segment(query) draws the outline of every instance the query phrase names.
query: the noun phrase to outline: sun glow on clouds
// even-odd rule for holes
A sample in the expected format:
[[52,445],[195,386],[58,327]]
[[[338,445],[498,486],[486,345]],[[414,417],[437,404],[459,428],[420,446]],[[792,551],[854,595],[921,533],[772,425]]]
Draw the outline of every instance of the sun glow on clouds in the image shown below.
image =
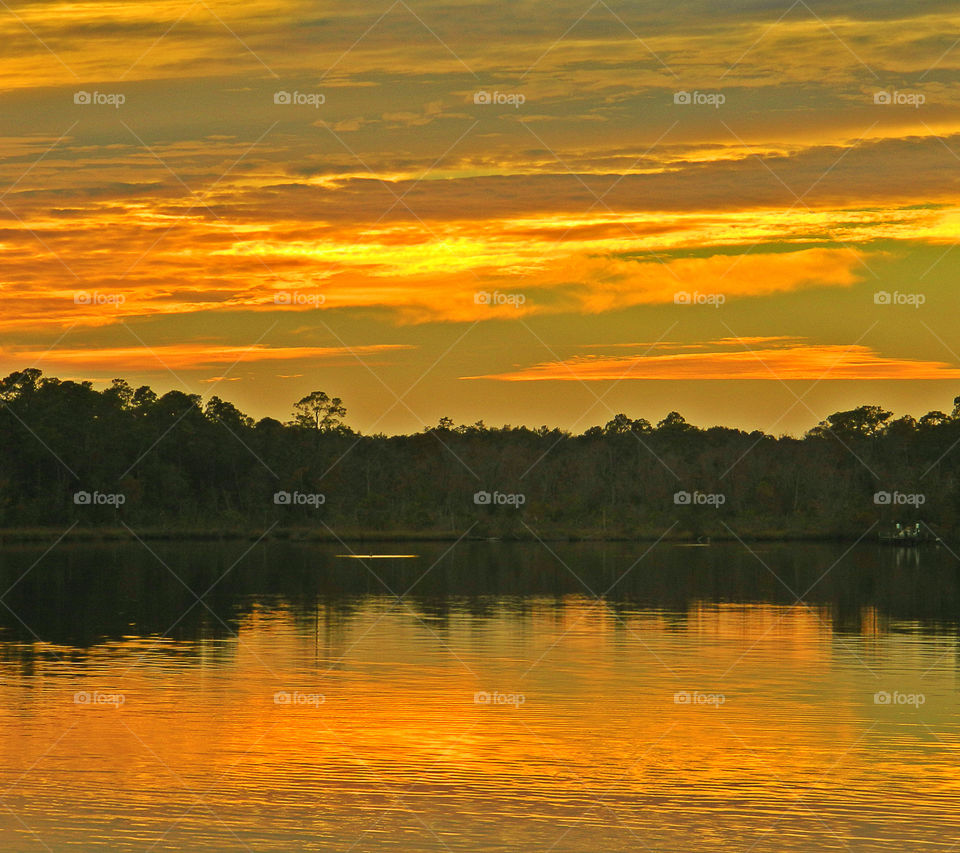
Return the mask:
[[[258,284],[248,263],[224,264],[216,279],[184,284],[177,288],[117,281],[122,287],[99,290],[23,291],[7,296],[12,311],[0,318],[0,330],[46,326],[110,326],[124,319],[216,311],[275,312],[362,308],[390,311],[398,322],[470,322],[489,318],[572,313],[595,314],[634,306],[672,303],[678,290],[724,293],[727,299],[767,296],[812,287],[849,287],[859,280],[866,254],[852,249],[808,249],[771,253],[758,249],[749,254],[667,258],[643,252],[642,247],[620,237],[579,242],[546,252],[541,244],[518,241],[501,245],[463,239],[401,247],[369,243],[346,248],[286,246],[250,248],[251,253],[268,253],[269,268],[252,270],[268,279]],[[476,301],[477,291],[521,291],[525,298],[520,306],[491,305]],[[284,270],[284,282],[268,281],[277,257],[296,256],[300,265]]]

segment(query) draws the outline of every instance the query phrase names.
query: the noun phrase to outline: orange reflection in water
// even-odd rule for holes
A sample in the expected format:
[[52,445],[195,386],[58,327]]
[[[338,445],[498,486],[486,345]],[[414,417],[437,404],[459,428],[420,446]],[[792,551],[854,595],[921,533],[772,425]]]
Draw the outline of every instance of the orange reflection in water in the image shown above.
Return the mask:
[[[755,849],[759,850],[947,850],[960,825],[960,786],[955,775],[958,727],[954,681],[955,639],[918,630],[877,633],[878,618],[864,618],[868,636],[834,634],[828,612],[797,606],[698,604],[685,613],[614,609],[586,598],[491,602],[482,613],[456,608],[439,613],[372,597],[351,610],[254,610],[233,639],[180,643],[131,637],[82,652],[60,648],[19,656],[8,646],[3,667],[0,747],[7,814],[0,833],[3,849],[232,850],[517,850]],[[900,697],[878,705],[876,693]]]

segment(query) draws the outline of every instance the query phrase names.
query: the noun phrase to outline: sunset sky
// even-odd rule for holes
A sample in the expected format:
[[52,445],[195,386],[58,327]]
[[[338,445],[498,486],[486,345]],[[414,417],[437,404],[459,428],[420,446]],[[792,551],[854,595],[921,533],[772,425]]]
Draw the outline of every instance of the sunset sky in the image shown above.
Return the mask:
[[289,418],[292,403],[315,388],[343,398],[351,427],[367,432],[414,432],[448,414],[459,422],[549,424],[580,431],[619,412],[656,421],[675,408],[693,422],[800,434],[831,412],[869,402],[918,416],[931,409],[949,410],[960,391],[960,7],[950,2],[711,2],[393,2],[53,2],[18,0],[0,7],[0,372],[37,366],[47,374],[104,384],[111,379],[224,397],[255,417]]

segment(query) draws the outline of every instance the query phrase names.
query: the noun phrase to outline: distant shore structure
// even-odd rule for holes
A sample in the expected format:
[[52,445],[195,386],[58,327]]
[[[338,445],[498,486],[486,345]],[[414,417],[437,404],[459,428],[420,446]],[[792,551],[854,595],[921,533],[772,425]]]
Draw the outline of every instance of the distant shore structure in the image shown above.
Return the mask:
[[904,524],[897,522],[891,531],[879,534],[880,543],[903,546],[912,546],[920,544],[938,544],[942,542],[940,538],[931,532],[923,530],[919,521],[912,524]]

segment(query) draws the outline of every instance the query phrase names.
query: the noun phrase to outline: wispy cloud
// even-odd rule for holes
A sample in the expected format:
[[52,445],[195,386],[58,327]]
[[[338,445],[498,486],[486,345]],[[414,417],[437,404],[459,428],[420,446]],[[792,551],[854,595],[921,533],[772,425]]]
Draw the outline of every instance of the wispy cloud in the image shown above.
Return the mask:
[[154,347],[116,347],[58,348],[49,351],[10,347],[0,349],[0,363],[6,363],[10,370],[26,364],[33,364],[46,370],[54,370],[63,367],[74,370],[79,366],[92,371],[104,369],[146,371],[168,368],[177,369],[203,367],[242,362],[249,365],[263,362],[286,361],[319,362],[329,365],[355,363],[357,358],[383,355],[396,350],[413,349],[408,345],[391,344],[348,347],[267,346],[257,345],[248,347],[190,343],[165,345]]
[[[602,356],[576,356],[565,360],[540,363],[516,370],[501,373],[461,377],[465,379],[490,379],[504,381],[617,381],[627,379],[660,380],[721,380],[736,379],[789,380],[816,380],[949,379],[960,378],[960,367],[943,362],[883,356],[865,345],[848,346],[817,344],[799,344],[755,349],[723,350],[662,355]],[[727,343],[736,345],[736,338]]]

